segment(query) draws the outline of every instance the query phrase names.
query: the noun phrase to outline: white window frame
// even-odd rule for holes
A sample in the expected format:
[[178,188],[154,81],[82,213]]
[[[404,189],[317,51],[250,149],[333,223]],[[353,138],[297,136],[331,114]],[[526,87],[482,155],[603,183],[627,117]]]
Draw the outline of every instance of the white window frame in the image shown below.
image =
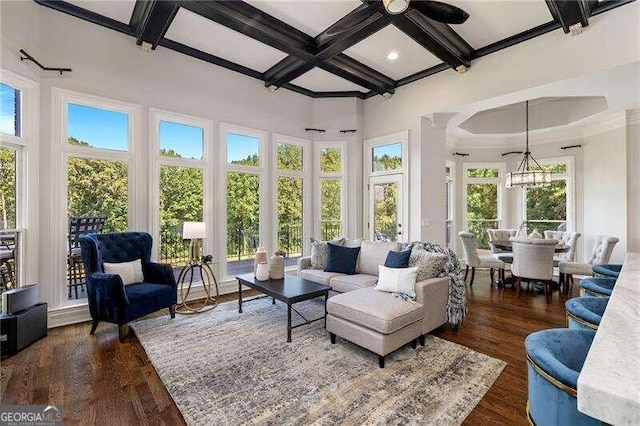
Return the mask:
[[[220,159],[221,163],[220,172],[220,195],[215,198],[221,200],[221,205],[225,207],[220,220],[219,235],[224,236],[219,242],[220,258],[220,275],[223,281],[228,281],[235,278],[227,275],[227,203],[226,188],[228,172],[238,172],[254,174],[258,175],[260,188],[259,198],[260,202],[259,211],[259,235],[260,245],[267,247],[271,246],[267,233],[271,228],[268,214],[271,210],[269,192],[267,188],[270,160],[267,147],[269,140],[267,131],[254,129],[226,123],[220,123]],[[226,133],[234,133],[257,138],[259,142],[259,166],[250,166],[227,163],[227,142]]]
[[[152,254],[153,259],[159,259],[160,243],[160,172],[161,166],[167,166],[198,169],[203,171],[203,220],[206,224],[206,237],[203,243],[203,254],[212,254],[214,259],[218,259],[214,249],[219,246],[215,240],[217,227],[214,222],[213,207],[214,188],[216,184],[213,177],[215,167],[212,160],[213,134],[213,121],[206,119],[151,107],[150,111],[149,130],[150,139],[151,177],[150,203],[151,207],[149,221],[154,238],[158,243],[153,245]],[[160,121],[162,121],[191,126],[203,129],[202,159],[174,158],[161,155],[160,150]]]
[[[567,172],[562,174],[552,173],[552,180],[562,180],[566,181],[566,225],[567,231],[575,231],[576,227],[575,216],[575,156],[562,156],[560,157],[551,157],[536,159],[541,166],[556,164],[565,164],[566,166]],[[525,189],[522,193],[520,204],[521,214],[524,222],[527,220],[527,190]]]
[[[314,211],[318,213],[314,223],[314,235],[321,239],[322,219],[321,184],[323,180],[341,180],[341,186],[340,203],[341,201],[340,235],[346,235],[346,216],[347,218],[346,208],[345,167],[346,163],[347,145],[347,141],[314,141],[314,172],[315,180],[314,191],[315,195],[314,206]],[[321,172],[321,149],[339,149],[341,154],[340,158],[341,162],[340,167],[340,172]]]
[[[67,217],[67,164],[70,157],[74,157],[112,161],[125,161],[128,165],[128,229],[139,229],[143,221],[140,215],[138,191],[141,171],[141,161],[138,144],[140,139],[141,129],[140,125],[141,109],[139,105],[111,99],[104,97],[52,87],[52,126],[53,140],[58,142],[53,144],[52,157],[55,187],[52,194],[53,198],[52,205],[58,219],[53,233],[52,268],[52,275],[62,282],[54,296],[54,306],[78,306],[87,304],[87,299],[67,300],[67,285],[65,277],[65,258],[68,250],[66,236],[68,226]],[[122,151],[69,145],[67,139],[67,112],[69,103],[82,105],[124,113],[128,115],[128,151]]]
[[[16,271],[16,285],[20,286],[38,282],[38,268],[32,267],[27,267],[27,259],[33,260],[38,258],[39,243],[38,226],[39,211],[38,206],[38,185],[34,183],[39,181],[40,168],[39,163],[39,83],[4,68],[0,68],[0,82],[19,90],[21,94],[19,117],[20,117],[20,136],[0,133],[0,146],[15,150],[16,160],[16,226],[12,229],[3,230],[3,232],[15,232],[17,236]],[[42,297],[47,298],[49,288],[42,288]]]
[[[312,223],[313,223],[311,206],[312,202],[311,176],[313,168],[312,163],[311,141],[306,139],[302,139],[275,133],[272,136],[272,153],[273,171],[272,175],[273,203],[272,211],[273,223],[272,234],[273,236],[272,247],[274,251],[278,249],[278,231],[279,227],[277,210],[278,184],[278,178],[282,177],[303,178],[303,201],[302,252],[302,257],[310,253],[310,243],[308,238],[311,234]],[[277,153],[278,144],[284,144],[302,147],[303,153],[303,171],[282,170],[278,168]],[[295,269],[295,267],[291,267],[288,269]]]
[[[456,163],[453,161],[447,160],[444,166],[450,169],[448,176],[445,172],[445,183],[448,184],[448,194],[449,206],[447,206],[449,217],[444,218],[446,222],[445,229],[445,234],[447,225],[450,221],[451,231],[451,237],[450,248],[454,249],[456,240],[455,236],[456,198]],[[446,241],[446,233],[445,235],[445,243]]]
[[[505,227],[506,205],[505,183],[506,167],[506,162],[465,162],[463,165],[463,182],[462,215],[463,229],[468,230],[467,202],[468,188],[469,184],[497,183],[498,195],[498,215],[497,219],[499,228]],[[499,173],[498,178],[488,178],[468,177],[468,169],[498,169]]]
[[[401,185],[403,189],[401,194],[402,204],[402,217],[398,219],[402,225],[402,233],[398,241],[403,242],[407,241],[409,230],[409,195],[408,191],[410,186],[409,177],[409,131],[405,130],[400,132],[364,140],[363,161],[363,167],[365,171],[363,175],[363,234],[368,238],[373,239],[372,230],[370,227],[371,218],[370,205],[370,179],[374,177],[394,175],[402,175],[402,180]],[[401,142],[402,169],[386,171],[373,172],[373,149],[380,146],[396,144]]]

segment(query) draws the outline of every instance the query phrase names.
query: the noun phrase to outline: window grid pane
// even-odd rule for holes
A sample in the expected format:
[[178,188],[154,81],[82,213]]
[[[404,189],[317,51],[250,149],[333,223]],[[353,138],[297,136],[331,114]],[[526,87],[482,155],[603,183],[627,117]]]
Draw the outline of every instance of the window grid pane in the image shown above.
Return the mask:
[[0,83],[0,132],[2,133],[19,137],[21,136],[21,91],[5,84]]
[[499,169],[495,168],[471,168],[467,170],[467,177],[490,178],[499,178]]
[[121,151],[128,151],[128,140],[129,118],[127,113],[126,113],[70,103],[67,106],[67,140],[70,145],[105,149]]
[[194,168],[189,168],[161,165],[160,173],[160,258],[163,263],[170,263],[174,268],[186,265],[189,259],[189,240],[182,239],[182,226],[185,221],[199,222],[203,221],[203,200],[204,174],[202,169]]
[[227,163],[232,164],[248,166],[260,166],[259,150],[260,146],[260,142],[259,138],[250,136],[232,133],[226,133]]
[[320,148],[320,171],[323,173],[341,173],[341,167],[342,163],[341,154],[341,148]]
[[341,203],[342,183],[342,179],[321,179],[321,239],[328,240],[340,236],[341,232]]
[[282,170],[296,171],[303,172],[303,146],[281,143],[277,143],[277,169]]
[[397,143],[393,144],[373,147],[372,152],[372,171],[374,172],[398,170],[402,169],[402,143]]
[[14,229],[17,225],[17,159],[16,150],[8,148],[0,148],[0,229]]
[[278,241],[278,250],[288,258],[300,257],[302,253],[303,221],[303,178],[287,177],[282,176],[278,177],[277,188]]
[[498,228],[498,184],[494,183],[483,183],[481,184],[467,184],[467,219],[469,232],[476,234],[477,243],[479,248],[489,249],[487,229],[494,229]]
[[256,174],[237,172],[228,172],[226,177],[227,217],[227,275],[232,276],[253,271],[253,258],[259,242],[260,199],[259,195],[260,187],[260,176]]
[[204,131],[201,127],[193,126],[167,121],[160,121],[159,126],[159,136],[160,154],[163,156],[176,158],[199,159],[203,159]]
[[529,230],[537,229],[541,233],[546,230],[557,230],[561,227],[566,226],[567,213],[567,187],[565,180],[553,180],[550,187],[544,187],[527,189],[526,195],[527,201],[527,208],[526,215]]

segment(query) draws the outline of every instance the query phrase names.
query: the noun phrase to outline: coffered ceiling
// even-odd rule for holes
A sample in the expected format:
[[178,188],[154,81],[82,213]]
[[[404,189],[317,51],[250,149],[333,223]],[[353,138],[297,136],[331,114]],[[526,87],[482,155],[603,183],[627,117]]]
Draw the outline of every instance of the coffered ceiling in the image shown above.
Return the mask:
[[588,26],[593,17],[635,0],[562,0],[498,1],[452,0],[447,2],[466,11],[470,16],[464,23],[455,25],[436,21],[425,15],[417,0],[410,1],[408,10],[401,14],[391,15],[386,12],[381,2],[373,0],[222,1],[116,0],[75,0],[69,1],[33,0],[42,5],[133,37],[136,43],[148,49],[170,49],[263,81],[272,91],[283,87],[312,97],[353,97],[366,98],[377,95],[392,95],[397,88],[433,74],[450,69],[463,73],[473,66],[473,60],[551,31],[563,31],[567,33],[572,25]]

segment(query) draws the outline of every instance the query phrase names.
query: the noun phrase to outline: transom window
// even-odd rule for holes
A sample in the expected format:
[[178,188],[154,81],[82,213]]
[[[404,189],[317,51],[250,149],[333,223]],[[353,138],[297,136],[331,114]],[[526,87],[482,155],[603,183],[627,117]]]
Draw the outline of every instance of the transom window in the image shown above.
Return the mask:
[[372,147],[372,172],[402,170],[403,166],[402,149],[402,142],[377,146]]
[[18,137],[21,137],[21,91],[9,85],[0,82],[0,132],[6,134]]
[[231,164],[247,166],[260,166],[260,139],[257,137],[229,132],[226,132],[226,139],[227,163]]
[[129,135],[129,118],[127,113],[90,106],[72,103],[67,103],[67,136],[69,145],[124,151],[128,151]]
[[203,159],[203,154],[204,132],[203,128],[170,121],[160,120],[159,125],[159,136],[160,154],[167,157],[191,159]]

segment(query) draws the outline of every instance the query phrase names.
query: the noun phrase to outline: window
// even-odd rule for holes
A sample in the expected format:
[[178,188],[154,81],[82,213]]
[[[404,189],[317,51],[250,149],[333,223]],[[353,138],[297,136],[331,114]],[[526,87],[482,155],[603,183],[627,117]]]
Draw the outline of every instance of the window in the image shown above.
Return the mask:
[[544,230],[565,230],[573,228],[570,223],[572,176],[573,162],[571,158],[541,160],[540,164],[544,169],[552,172],[552,186],[526,189],[525,194],[525,219],[527,226],[527,233],[536,230],[542,234]]
[[447,160],[445,170],[445,185],[446,207],[445,218],[446,216],[446,224],[445,239],[446,247],[451,248],[453,244],[453,225],[454,217],[455,195],[455,163]]
[[372,172],[391,171],[402,170],[403,166],[402,153],[402,142],[378,146],[372,147]]
[[274,135],[276,164],[275,171],[275,184],[276,234],[277,251],[284,255],[286,267],[296,265],[296,259],[302,256],[305,251],[305,237],[309,234],[307,215],[305,211],[308,205],[306,201],[307,197],[309,179],[308,172],[309,141],[287,137],[279,135]]
[[317,147],[317,164],[316,168],[318,177],[317,182],[316,197],[320,213],[315,234],[322,240],[329,240],[344,235],[343,223],[344,211],[343,202],[344,198],[343,155],[345,144],[341,142],[334,143],[324,143]]
[[0,294],[4,289],[17,287],[26,283],[37,282],[37,268],[32,268],[32,259],[37,258],[39,246],[38,235],[33,228],[37,228],[37,216],[41,213],[34,208],[29,209],[29,200],[37,199],[39,163],[37,164],[38,153],[37,132],[38,126],[39,84],[3,68],[0,73]]
[[[207,148],[211,130],[213,124],[208,120],[151,108],[151,138],[156,141],[155,172],[154,185],[157,189],[157,199],[153,200],[157,207],[157,215],[153,220],[154,233],[159,244],[154,244],[154,254],[161,262],[170,264],[175,268],[181,268],[189,262],[189,240],[182,239],[183,222],[206,222],[208,231],[213,228],[211,220],[206,217],[204,208],[206,200],[213,194],[206,190],[207,171],[212,169],[207,152]],[[200,255],[212,253],[212,244],[206,237],[200,247]]]
[[465,191],[464,200],[466,227],[470,233],[475,233],[478,247],[484,249],[490,249],[487,229],[496,229],[500,227],[502,208],[501,204],[503,187],[502,180],[505,164],[471,164],[465,163],[464,168]]
[[250,129],[227,125],[221,125],[221,131],[226,160],[225,175],[226,217],[224,233],[226,237],[225,247],[226,253],[226,276],[231,277],[236,275],[253,271],[253,261],[256,250],[261,243],[267,246],[267,241],[262,241],[263,229],[263,208],[265,187],[263,183],[264,176],[263,161],[264,146],[266,139],[266,133]]
[[[134,142],[134,124],[140,108],[133,105],[59,89],[54,89],[54,100],[59,100],[55,107],[59,112],[62,123],[61,141],[64,170],[65,196],[63,200],[64,221],[60,224],[65,231],[59,236],[64,238],[64,252],[59,254],[56,261],[64,265],[65,298],[73,302],[87,298],[84,269],[80,255],[79,239],[85,232],[123,232],[136,228],[134,205],[136,184],[133,152]],[[77,224],[88,220],[95,224],[89,231]]]
[[9,85],[0,82],[0,132],[9,135],[19,137],[21,136],[21,91]]

